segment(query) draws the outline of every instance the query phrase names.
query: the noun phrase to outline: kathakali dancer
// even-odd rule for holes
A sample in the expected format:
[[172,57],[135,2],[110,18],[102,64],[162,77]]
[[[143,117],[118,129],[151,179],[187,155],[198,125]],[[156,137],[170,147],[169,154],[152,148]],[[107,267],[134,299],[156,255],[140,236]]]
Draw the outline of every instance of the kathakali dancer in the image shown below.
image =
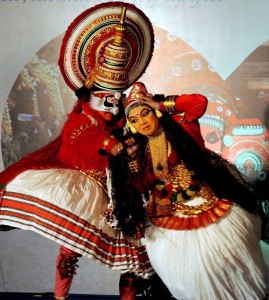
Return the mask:
[[132,281],[137,276],[148,279],[154,272],[148,258],[145,247],[140,240],[125,236],[121,231],[112,229],[105,220],[108,207],[107,180],[106,170],[109,156],[116,155],[124,148],[117,136],[125,122],[121,101],[123,94],[143,73],[150,61],[153,49],[154,38],[152,25],[143,12],[133,5],[121,2],[109,2],[92,7],[81,14],[71,23],[64,36],[59,61],[61,72],[66,82],[76,93],[78,100],[63,127],[61,134],[57,139],[4,170],[0,175],[1,191],[0,224],[33,231],[60,244],[60,251],[57,261],[55,292],[55,299],[67,299],[78,257],[82,255],[99,262],[108,268],[120,270],[122,274],[120,281],[120,291],[121,299],[135,299],[135,288]]
[[[175,298],[181,300],[266,299],[268,284],[268,271],[260,247],[261,222],[257,208],[256,194],[250,182],[230,163],[219,155],[205,148],[198,120],[206,111],[208,101],[205,96],[198,94],[188,94],[168,96],[160,95],[151,96],[142,82],[137,82],[133,86],[125,106],[127,124],[131,131],[127,136],[127,152],[111,158],[112,182],[112,195],[114,207],[113,215],[118,219],[118,227],[133,233],[143,217],[148,216],[144,219],[146,248],[152,266]],[[140,219],[133,215],[133,211],[139,211],[139,205],[142,205]],[[122,179],[120,184],[118,178]]]

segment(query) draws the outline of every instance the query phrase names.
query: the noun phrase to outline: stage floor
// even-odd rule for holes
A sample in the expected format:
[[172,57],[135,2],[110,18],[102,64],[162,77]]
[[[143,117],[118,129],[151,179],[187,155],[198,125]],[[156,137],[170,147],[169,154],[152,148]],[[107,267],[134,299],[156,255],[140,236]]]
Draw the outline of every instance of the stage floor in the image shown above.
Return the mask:
[[[0,299],[3,300],[54,300],[53,294],[51,293],[39,293],[41,294],[35,293],[36,294],[30,293],[0,293]],[[119,296],[101,295],[95,295],[75,294],[70,294],[68,298],[68,300],[120,300]],[[142,297],[138,296],[137,296],[136,300],[142,300]]]

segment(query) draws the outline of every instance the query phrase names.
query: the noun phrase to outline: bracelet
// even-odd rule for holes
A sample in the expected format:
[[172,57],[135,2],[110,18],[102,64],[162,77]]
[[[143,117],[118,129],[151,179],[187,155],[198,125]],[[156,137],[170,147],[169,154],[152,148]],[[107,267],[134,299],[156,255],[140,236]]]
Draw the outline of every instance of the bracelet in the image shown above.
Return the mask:
[[178,96],[167,96],[165,101],[163,103],[164,107],[167,112],[171,114],[175,112],[175,98]]
[[129,168],[132,173],[136,173],[139,172],[139,166],[140,168],[138,160],[133,160],[129,162]]

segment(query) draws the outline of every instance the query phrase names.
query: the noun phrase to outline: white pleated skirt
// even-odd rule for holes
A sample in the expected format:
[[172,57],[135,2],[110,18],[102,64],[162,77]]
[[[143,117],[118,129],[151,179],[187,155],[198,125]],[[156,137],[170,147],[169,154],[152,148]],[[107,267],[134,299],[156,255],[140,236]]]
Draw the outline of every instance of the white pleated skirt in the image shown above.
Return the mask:
[[185,300],[244,300],[265,299],[267,291],[268,279],[268,270],[263,258],[259,243],[260,237],[260,218],[249,213],[234,204],[231,209],[222,217],[212,224],[198,229],[188,230],[174,230],[156,227],[155,225],[150,225],[147,229],[145,238],[147,251],[152,265],[156,272],[161,278],[176,299]]
[[150,276],[154,273],[148,258],[145,247],[140,240],[134,240],[123,235],[121,231],[112,229],[105,220],[104,215],[108,207],[109,200],[106,193],[97,181],[76,170],[58,169],[49,169],[45,170],[29,170],[24,172],[19,175],[7,185],[6,189],[0,200],[0,224],[11,226],[26,230],[31,230],[89,258],[97,261],[111,269],[117,269],[123,272],[133,272],[137,275],[146,278]]

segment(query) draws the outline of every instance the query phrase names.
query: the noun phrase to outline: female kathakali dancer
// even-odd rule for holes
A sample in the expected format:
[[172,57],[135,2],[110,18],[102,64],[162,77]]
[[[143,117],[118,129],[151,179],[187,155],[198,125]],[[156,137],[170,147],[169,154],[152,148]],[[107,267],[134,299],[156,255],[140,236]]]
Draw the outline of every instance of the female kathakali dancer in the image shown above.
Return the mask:
[[[125,105],[127,124],[132,132],[127,135],[126,145],[129,145],[126,153],[111,159],[112,180],[113,214],[118,222],[117,226],[132,233],[137,226],[145,226],[145,242],[148,255],[154,269],[176,299],[187,300],[266,299],[268,280],[268,271],[259,245],[261,223],[257,211],[256,195],[251,185],[233,165],[219,155],[205,148],[198,120],[205,113],[207,106],[207,98],[200,94],[178,95],[165,97],[161,95],[149,95],[143,83],[136,82],[133,87]],[[133,211],[140,211],[140,216],[135,215]]]

